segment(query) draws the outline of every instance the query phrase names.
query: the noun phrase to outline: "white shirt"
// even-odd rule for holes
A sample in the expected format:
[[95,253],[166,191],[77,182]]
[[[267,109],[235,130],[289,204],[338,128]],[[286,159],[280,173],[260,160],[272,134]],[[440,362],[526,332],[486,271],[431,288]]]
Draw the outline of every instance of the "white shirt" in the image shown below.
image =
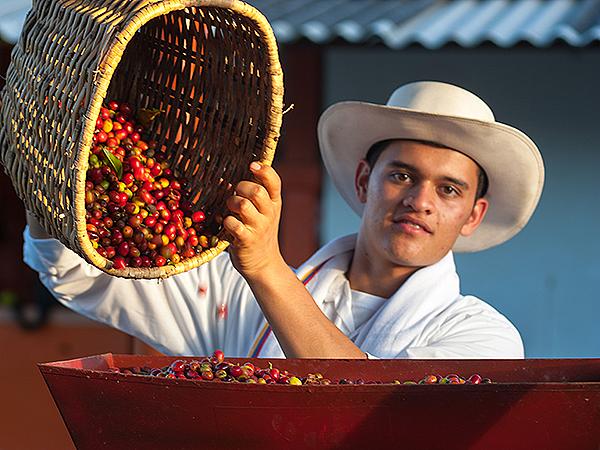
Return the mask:
[[[24,261],[39,273],[41,281],[60,302],[77,312],[135,336],[166,354],[181,355],[207,355],[219,347],[227,356],[249,356],[267,322],[248,285],[232,265],[228,253],[222,253],[208,263],[190,271],[161,280],[132,280],[110,276],[92,266],[55,239],[33,239],[25,229]],[[519,333],[509,321],[492,307],[476,297],[460,295],[451,252],[439,262],[416,272],[362,324],[344,323],[351,318],[354,323],[350,290],[345,275],[356,240],[356,236],[347,236],[330,243],[321,249],[297,270],[300,280],[320,266],[306,287],[324,313],[361,349],[374,357],[393,358],[523,358],[523,347]],[[274,335],[269,333],[259,357],[284,357],[283,353]]]
[[333,259],[326,262],[322,270],[339,270],[339,274],[334,281],[331,282],[324,305],[322,309],[326,316],[328,316],[344,334],[349,335],[354,332],[371,317],[382,305],[387,299],[351,289],[349,281],[345,275],[349,268],[349,258],[351,254],[338,259],[339,265]]
[[370,319],[377,310],[382,306],[386,299],[381,297],[355,290],[351,290],[351,297],[352,316],[355,328],[359,327]]

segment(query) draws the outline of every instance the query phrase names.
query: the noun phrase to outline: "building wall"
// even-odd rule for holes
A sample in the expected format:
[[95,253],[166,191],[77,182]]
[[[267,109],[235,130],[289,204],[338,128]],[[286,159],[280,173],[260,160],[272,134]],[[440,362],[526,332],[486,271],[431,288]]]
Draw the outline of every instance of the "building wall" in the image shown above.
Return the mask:
[[[537,143],[544,157],[546,169],[546,183],[538,209],[525,229],[509,242],[496,248],[474,254],[457,255],[457,265],[461,276],[463,292],[479,296],[504,313],[521,331],[528,357],[600,357],[600,328],[597,324],[600,314],[600,238],[598,234],[600,219],[600,126],[598,109],[600,104],[600,49],[555,48],[551,49],[518,48],[512,49],[485,48],[475,49],[450,48],[434,51],[417,48],[398,51],[376,48],[331,47],[325,54],[324,108],[339,100],[361,100],[385,103],[389,95],[398,85],[414,80],[427,79],[451,82],[477,93],[492,107],[498,120],[520,128]],[[338,195],[330,180],[324,182],[321,236],[322,242],[357,229],[358,220]]]

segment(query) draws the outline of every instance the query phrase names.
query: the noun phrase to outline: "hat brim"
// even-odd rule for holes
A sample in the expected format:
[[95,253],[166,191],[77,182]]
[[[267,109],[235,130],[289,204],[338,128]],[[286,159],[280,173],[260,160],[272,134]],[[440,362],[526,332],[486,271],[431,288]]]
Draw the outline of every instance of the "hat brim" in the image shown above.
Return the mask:
[[322,157],[326,168],[340,194],[358,215],[362,216],[363,206],[355,193],[354,178],[358,162],[365,157],[368,150],[375,142],[392,139],[420,140],[434,142],[461,152],[477,162],[487,174],[489,187],[486,197],[489,201],[489,207],[484,220],[473,234],[467,237],[459,236],[453,248],[456,252],[471,252],[483,250],[505,242],[519,232],[527,223],[534,211],[541,195],[544,181],[544,169],[542,157],[534,142],[522,132],[505,124],[421,112],[408,109],[361,102],[341,102],[330,107],[321,116],[318,127],[318,135]]

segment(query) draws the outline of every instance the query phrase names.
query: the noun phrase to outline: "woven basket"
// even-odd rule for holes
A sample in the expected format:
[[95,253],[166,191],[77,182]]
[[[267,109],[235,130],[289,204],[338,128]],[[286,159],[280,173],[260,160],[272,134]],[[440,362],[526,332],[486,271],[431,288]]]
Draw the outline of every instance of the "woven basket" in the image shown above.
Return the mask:
[[[34,0],[19,41],[13,51],[5,87],[1,94],[3,127],[0,133],[0,157],[18,195],[49,233],[95,266],[112,275],[130,278],[163,278],[192,269],[208,261],[225,249],[228,244],[217,218],[226,214],[225,200],[238,181],[250,177],[248,166],[255,159],[267,164],[272,162],[281,124],[283,88],[282,74],[272,30],[264,17],[251,6],[237,0]],[[114,269],[112,262],[95,251],[87,235],[85,216],[85,180],[95,123],[104,100],[127,101],[134,108],[155,108],[165,111],[152,122],[150,133],[168,154],[168,161],[175,175],[189,179],[194,202],[210,213],[205,226],[219,235],[219,243],[193,258],[158,268],[136,268]]]

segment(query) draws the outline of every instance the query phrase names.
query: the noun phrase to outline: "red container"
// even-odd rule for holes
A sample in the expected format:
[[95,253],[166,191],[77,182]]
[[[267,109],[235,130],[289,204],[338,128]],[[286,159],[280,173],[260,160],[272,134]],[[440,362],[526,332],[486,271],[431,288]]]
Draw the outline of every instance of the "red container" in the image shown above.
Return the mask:
[[309,360],[249,359],[256,365],[267,368],[269,360],[276,367],[301,375],[319,371],[330,379],[399,380],[419,379],[428,374],[456,373],[463,376],[479,373],[496,383],[485,385],[265,385],[166,379],[108,372],[108,368],[140,366],[163,367],[176,358],[168,357],[105,354],[67,361],[38,365],[78,449],[301,449],[409,449],[554,450],[600,449],[600,359],[492,360]]

